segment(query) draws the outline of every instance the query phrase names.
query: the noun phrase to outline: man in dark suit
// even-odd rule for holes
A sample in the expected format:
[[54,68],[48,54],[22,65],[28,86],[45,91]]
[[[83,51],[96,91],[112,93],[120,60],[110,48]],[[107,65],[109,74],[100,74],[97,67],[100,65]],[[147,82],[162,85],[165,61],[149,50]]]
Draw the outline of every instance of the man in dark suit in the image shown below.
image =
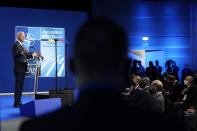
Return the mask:
[[150,94],[149,90],[150,86],[150,81],[149,77],[144,77],[140,80],[139,84],[140,88],[142,88],[144,92],[148,93],[149,94]]
[[155,66],[154,66],[152,61],[149,62],[149,67],[146,68],[146,76],[150,78],[150,82],[151,82],[156,79],[156,70]]
[[193,77],[191,76],[187,76],[184,81],[184,83],[186,86],[186,88],[182,91],[183,97],[182,101],[179,102],[179,104],[183,105],[183,107],[185,110],[191,108],[189,107],[193,107],[197,106],[197,87],[194,83],[193,81]]
[[[127,39],[126,34],[122,28],[112,21],[100,18],[92,19],[83,24],[76,36],[74,47],[74,54],[73,59],[70,60],[70,66],[72,71],[76,77],[76,84],[80,89],[80,93],[76,104],[72,107],[65,109],[61,109],[54,112],[25,122],[21,127],[21,131],[66,131],[78,131],[82,130],[89,131],[116,130],[123,131],[129,130],[132,126],[132,130],[142,131],[147,130],[157,131],[175,130],[174,125],[177,125],[176,121],[172,124],[165,118],[161,114],[145,112],[130,109],[128,105],[123,101],[123,97],[121,94],[121,88],[124,87],[125,71],[125,65],[127,61]],[[164,122],[170,127],[161,127]],[[180,131],[179,127],[175,129]],[[155,126],[152,126],[153,122]]]
[[181,83],[177,80],[176,80],[175,76],[171,75],[168,75],[167,78],[167,82],[165,90],[165,94],[171,101],[172,102],[176,102],[181,99],[181,92],[183,89],[183,87]]
[[12,50],[14,61],[14,72],[16,81],[15,82],[14,102],[14,107],[18,107],[22,105],[21,100],[22,93],[24,81],[25,73],[27,70],[27,59],[31,58],[38,55],[37,54],[36,52],[32,53],[30,52],[22,46],[22,44],[25,40],[25,36],[24,32],[18,32],[17,35],[17,39],[12,48]]
[[161,78],[162,68],[163,67],[159,66],[159,61],[157,60],[155,61],[156,67],[155,65],[156,71],[156,80],[160,80]]
[[164,112],[165,110],[165,101],[164,97],[162,93],[163,85],[161,81],[159,80],[154,80],[151,84],[151,85],[150,89],[154,98],[154,100],[158,102],[159,104],[159,105],[161,112]]

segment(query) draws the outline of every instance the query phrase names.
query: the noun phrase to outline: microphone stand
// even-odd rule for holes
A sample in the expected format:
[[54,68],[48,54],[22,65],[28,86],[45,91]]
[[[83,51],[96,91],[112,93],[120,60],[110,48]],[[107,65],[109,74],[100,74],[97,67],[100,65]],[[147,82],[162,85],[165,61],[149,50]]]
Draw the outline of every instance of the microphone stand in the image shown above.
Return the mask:
[[55,39],[54,38],[55,44],[55,54],[56,60],[55,58],[56,62],[56,73],[55,71],[56,75],[55,78],[56,76],[56,95],[58,91],[58,78],[57,74],[58,76],[57,71],[57,41],[59,40]]
[[66,86],[68,90],[68,86],[69,74],[69,65],[68,52],[68,44],[66,44],[66,50],[67,52],[66,57],[67,61],[66,65],[67,63],[66,70],[67,71],[66,74],[67,75],[66,78],[67,82]]

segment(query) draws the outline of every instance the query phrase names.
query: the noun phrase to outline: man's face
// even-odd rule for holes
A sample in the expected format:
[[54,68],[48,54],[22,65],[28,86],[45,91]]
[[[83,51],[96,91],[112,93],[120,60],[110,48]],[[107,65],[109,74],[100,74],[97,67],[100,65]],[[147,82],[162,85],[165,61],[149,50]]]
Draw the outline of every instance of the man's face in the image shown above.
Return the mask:
[[189,76],[188,75],[185,79],[187,82],[188,80],[188,85],[192,83],[192,78]]
[[24,33],[20,33],[19,35],[18,33],[18,39],[20,42],[24,42],[25,40],[25,34]]
[[138,80],[134,77],[135,78],[132,78],[133,83],[136,85],[137,81]]

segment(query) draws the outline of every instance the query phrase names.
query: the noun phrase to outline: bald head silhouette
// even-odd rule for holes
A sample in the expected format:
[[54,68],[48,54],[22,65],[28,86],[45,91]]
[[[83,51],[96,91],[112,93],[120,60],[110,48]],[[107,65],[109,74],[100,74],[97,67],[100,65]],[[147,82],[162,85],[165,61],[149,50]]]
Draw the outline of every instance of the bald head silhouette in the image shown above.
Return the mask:
[[90,79],[97,76],[105,77],[121,75],[123,74],[127,58],[127,37],[125,32],[121,26],[107,19],[103,18],[97,18],[95,19],[91,19],[82,25],[77,34],[75,39],[74,48],[74,53],[73,60],[71,60],[71,66],[73,71],[76,75],[78,78],[79,76],[83,79],[85,77],[89,77],[89,80]]

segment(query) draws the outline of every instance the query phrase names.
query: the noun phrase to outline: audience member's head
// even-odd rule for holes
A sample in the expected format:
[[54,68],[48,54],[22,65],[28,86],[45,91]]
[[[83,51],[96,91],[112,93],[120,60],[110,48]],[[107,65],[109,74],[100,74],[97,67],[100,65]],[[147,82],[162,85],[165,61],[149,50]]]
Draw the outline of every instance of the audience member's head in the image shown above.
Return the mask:
[[140,87],[144,89],[145,88],[149,86],[150,86],[150,81],[149,77],[144,77],[140,80],[139,85]]
[[156,66],[160,65],[159,64],[159,61],[157,59],[155,62]]
[[149,65],[150,67],[153,66],[153,62],[151,61],[149,61]]
[[188,86],[191,85],[194,79],[192,76],[187,76],[184,81],[184,85]]
[[124,77],[125,66],[127,61],[127,37],[125,32],[122,27],[115,23],[107,19],[103,18],[97,18],[95,19],[91,19],[82,25],[77,34],[75,39],[74,48],[74,55],[70,62],[72,71],[76,76],[77,86],[81,86],[88,83],[96,82],[109,83],[114,81],[116,83],[120,82],[119,85],[123,81]]
[[168,75],[167,78],[167,82],[172,83],[173,83],[177,80],[176,79],[174,75]]
[[138,60],[137,62],[136,58],[134,61],[133,59],[133,67],[137,67]]
[[141,65],[141,61],[137,61],[139,68]]
[[151,84],[151,88],[150,86],[151,92],[152,94],[156,94],[157,92],[161,92],[163,88],[163,85],[161,81],[159,80],[154,80]]
[[172,66],[176,66],[176,62],[174,61],[172,61]]
[[166,81],[167,81],[168,74],[169,75],[171,75],[167,72],[164,72],[163,75],[163,80]]
[[134,86],[138,86],[140,82],[141,78],[140,76],[132,75],[131,75],[130,79],[131,77],[131,84],[132,82]]
[[185,64],[184,66],[185,68],[189,68],[189,64]]

